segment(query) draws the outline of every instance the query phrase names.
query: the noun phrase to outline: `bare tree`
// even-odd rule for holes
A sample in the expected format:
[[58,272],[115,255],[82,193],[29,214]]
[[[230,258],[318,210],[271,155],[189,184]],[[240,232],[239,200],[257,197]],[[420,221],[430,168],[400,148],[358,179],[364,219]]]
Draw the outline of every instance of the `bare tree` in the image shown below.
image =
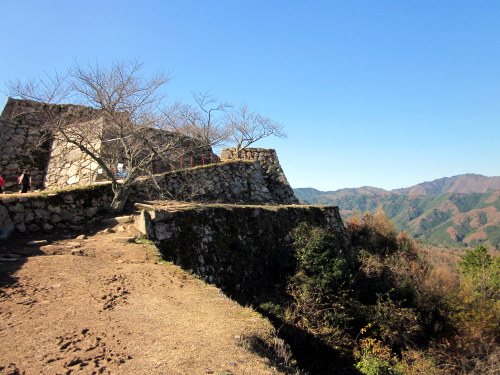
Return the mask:
[[238,153],[248,147],[252,144],[264,138],[271,136],[275,136],[285,138],[286,134],[281,124],[259,114],[254,112],[251,112],[245,104],[237,109],[229,113],[228,112],[226,126],[228,130],[229,138],[235,146]]
[[54,74],[50,74],[45,71],[42,76],[33,78],[27,81],[22,81],[18,79],[8,81],[6,84],[8,90],[7,94],[13,97],[19,97],[26,99],[40,102],[57,104],[62,102],[70,97],[71,90],[71,86],[68,79],[68,73],[61,74],[60,72],[54,70]]
[[187,105],[178,105],[177,109],[177,119],[176,123],[180,132],[187,135],[200,139],[208,146],[213,146],[218,145],[226,141],[229,136],[229,131],[224,121],[224,116],[227,110],[232,107],[229,103],[220,102],[210,94],[206,92],[197,92],[193,94],[193,98],[196,104],[195,106]]
[[[77,64],[70,70],[66,79],[36,80],[23,85],[18,82],[10,83],[11,94],[24,98],[50,102],[71,96],[72,102],[92,107],[85,110],[80,110],[74,119],[70,111],[62,113],[60,107],[53,103],[48,107],[45,126],[49,134],[75,146],[99,165],[106,179],[110,181],[114,195],[111,207],[116,212],[122,211],[127,200],[132,182],[140,176],[149,173],[154,163],[168,163],[175,148],[196,146],[200,143],[176,131],[177,127],[172,116],[167,116],[171,111],[161,108],[164,99],[160,91],[169,80],[168,76],[160,73],[148,79],[141,74],[142,63],[133,61],[113,63],[108,69],[96,63],[82,67]],[[120,182],[113,169],[122,160],[128,169],[128,173]],[[50,92],[59,93],[63,87],[71,89],[63,91],[68,95],[45,95]]]
[[[84,67],[75,64],[70,74],[74,79],[73,88],[82,103],[102,111],[105,123],[102,142],[106,144],[101,155],[94,153],[90,146],[95,139],[89,139],[81,131],[74,134],[61,130],[67,141],[77,146],[84,152],[90,155],[102,168],[107,178],[111,181],[114,194],[112,209],[121,212],[128,197],[130,184],[151,166],[155,160],[169,160],[168,152],[179,145],[180,134],[163,131],[171,128],[162,113],[160,105],[164,102],[160,89],[169,81],[169,77],[161,73],[150,78],[144,78],[141,74],[142,63],[134,62],[117,62],[108,69],[101,67],[98,63]],[[128,174],[119,185],[113,169],[121,159],[128,166]]]
[[[220,102],[208,93],[193,93],[196,106],[176,105],[164,108],[163,88],[169,81],[169,77],[162,73],[147,78],[141,72],[142,64],[136,61],[114,63],[109,67],[103,67],[98,62],[84,66],[76,64],[64,75],[59,74],[49,75],[23,83],[19,81],[8,82],[9,95],[49,103],[43,106],[44,129],[51,140],[72,145],[94,161],[102,170],[105,178],[111,182],[113,193],[112,210],[122,211],[129,195],[131,184],[140,176],[150,174],[155,165],[168,166],[174,157],[221,143],[229,139],[233,141],[239,151],[263,138],[270,136],[286,137],[282,127],[279,123],[248,110],[245,105],[234,111],[229,104]],[[115,167],[122,162],[128,169],[128,174],[119,180],[115,173]],[[81,107],[58,105],[69,100]]]

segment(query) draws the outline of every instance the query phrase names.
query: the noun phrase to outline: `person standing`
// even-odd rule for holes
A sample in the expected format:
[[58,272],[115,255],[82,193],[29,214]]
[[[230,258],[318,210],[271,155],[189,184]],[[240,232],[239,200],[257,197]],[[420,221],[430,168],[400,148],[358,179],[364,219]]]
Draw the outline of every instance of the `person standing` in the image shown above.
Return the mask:
[[27,169],[25,169],[22,174],[19,178],[19,184],[23,185],[22,186],[22,189],[21,193],[26,193],[30,190],[31,186],[31,174],[29,170]]
[[5,180],[0,176],[0,193],[4,193]]

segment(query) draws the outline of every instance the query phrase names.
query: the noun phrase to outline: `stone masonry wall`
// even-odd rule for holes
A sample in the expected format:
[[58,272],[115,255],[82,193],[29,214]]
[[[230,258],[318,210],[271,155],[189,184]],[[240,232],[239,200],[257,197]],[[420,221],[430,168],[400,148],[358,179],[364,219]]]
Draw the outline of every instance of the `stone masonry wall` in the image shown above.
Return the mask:
[[278,195],[282,192],[276,189],[272,191],[269,186],[269,181],[262,168],[260,162],[250,161],[233,161],[219,164],[212,164],[207,166],[171,172],[162,175],[158,175],[152,179],[146,179],[138,182],[134,188],[132,199],[136,201],[145,200],[171,199],[193,201],[236,203],[259,203],[290,204],[296,202],[287,195]]
[[[259,162],[251,161],[233,161],[166,173],[153,178],[145,178],[137,181],[131,188],[129,200],[134,203],[146,200],[162,200],[169,199],[211,202],[257,204],[289,204],[288,197],[275,196],[268,188],[266,179]],[[77,224],[85,219],[92,218],[99,209],[108,209],[113,196],[110,184],[106,183],[59,191],[55,193],[42,193],[19,196],[0,195],[0,232],[4,233],[48,230]]]
[[55,228],[63,228],[81,224],[92,219],[104,209],[109,208],[112,198],[112,192],[109,184],[90,186],[78,189],[64,190],[49,194],[29,194],[21,196],[14,196],[4,195],[0,196],[0,238],[6,238],[13,232],[30,232],[42,230],[49,231]]
[[[99,165],[87,154],[83,152],[76,146],[67,142],[59,135],[55,134],[50,150],[50,160],[47,167],[47,171],[45,179],[45,188],[50,189],[57,189],[75,186],[83,186],[93,184],[98,178],[98,173]],[[100,134],[101,134],[104,122],[102,118],[90,122],[93,124],[87,127],[95,132],[95,136],[96,142],[92,144],[97,155],[101,148]],[[78,123],[76,126],[83,125]]]
[[[44,189],[44,181],[49,162],[51,161],[50,152],[53,135],[48,132],[45,126],[48,121],[57,122],[64,124],[75,124],[84,120],[99,118],[101,116],[99,111],[89,107],[66,104],[56,105],[27,100],[9,98],[0,117],[0,174],[6,181],[7,191],[18,191],[17,178],[21,173],[23,169],[30,169],[32,173],[32,189]],[[54,187],[68,187],[67,186],[50,186]]]
[[156,242],[165,258],[199,275],[205,280],[215,284],[233,295],[257,295],[283,281],[293,268],[293,255],[291,245],[290,232],[303,222],[328,228],[335,234],[339,248],[346,251],[349,247],[347,236],[337,207],[327,206],[254,206],[210,205],[197,207],[178,211],[171,211],[157,207],[143,210],[137,224],[139,230],[146,234],[148,238]]
[[37,116],[35,110],[27,106],[22,106],[17,102],[9,98],[9,99],[0,117],[0,175],[6,180],[6,191],[15,191],[19,190],[17,186],[17,179],[25,168],[29,168],[32,172],[32,182],[33,188],[41,188],[43,184],[44,173],[48,159],[48,145],[41,144],[43,132],[40,127],[42,123],[41,119]]
[[264,175],[267,181],[267,186],[273,195],[281,197],[282,201],[292,204],[298,204],[299,202],[295,196],[293,190],[288,182],[281,166],[275,149],[251,148],[244,149],[237,153],[235,148],[223,148],[221,155],[221,160],[251,160],[258,161],[263,169]]
[[[0,117],[0,174],[6,181],[7,191],[18,191],[17,178],[25,168],[32,170],[32,181],[33,189],[55,189],[87,185],[103,178],[98,173],[99,167],[89,156],[67,142],[49,124],[63,126],[71,133],[71,127],[78,127],[78,131],[85,133],[87,138],[95,140],[91,146],[94,153],[116,166],[120,163],[127,167],[125,153],[120,147],[119,142],[108,143],[117,137],[113,128],[107,125],[102,111],[90,107],[68,104],[50,104],[27,100],[9,98]],[[145,137],[170,146],[170,161],[155,159],[151,168],[154,174],[201,164],[218,159],[209,146],[201,147],[197,139],[166,131],[151,128]]]

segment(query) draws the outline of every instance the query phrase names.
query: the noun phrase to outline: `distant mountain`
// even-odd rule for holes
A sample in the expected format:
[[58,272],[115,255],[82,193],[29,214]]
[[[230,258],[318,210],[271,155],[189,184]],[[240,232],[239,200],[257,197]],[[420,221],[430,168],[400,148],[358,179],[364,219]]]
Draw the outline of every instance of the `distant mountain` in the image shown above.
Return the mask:
[[407,188],[389,191],[372,187],[365,187],[323,192],[312,188],[294,189],[296,195],[301,201],[313,204],[332,205],[338,205],[344,218],[356,212],[363,213],[367,211],[373,212],[381,207],[400,230],[404,230],[423,241],[432,245],[453,247],[460,246],[473,246],[477,244],[482,244],[500,249],[500,177],[489,177],[473,174],[467,174],[423,183]]
[[477,174],[464,174],[456,176],[438,179],[430,182],[424,182],[411,187],[391,190],[391,192],[398,194],[415,195],[454,193],[484,193],[500,189],[500,177],[488,177]]

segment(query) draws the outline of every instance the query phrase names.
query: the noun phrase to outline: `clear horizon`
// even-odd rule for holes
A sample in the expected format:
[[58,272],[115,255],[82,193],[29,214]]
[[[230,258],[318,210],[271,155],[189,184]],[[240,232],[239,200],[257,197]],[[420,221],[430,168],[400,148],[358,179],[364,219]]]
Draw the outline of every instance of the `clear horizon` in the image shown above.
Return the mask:
[[[456,175],[454,176],[445,176],[434,180],[424,181],[411,185],[407,186],[402,186],[397,188],[389,189],[383,189],[388,191],[402,189],[409,188],[419,184],[430,182],[441,179],[446,178],[450,178],[459,176],[460,175]],[[377,186],[366,185],[361,186],[345,187],[338,189],[334,189],[324,190],[324,191],[334,191],[346,189],[356,189],[368,187],[381,188]],[[463,173],[465,174],[460,174],[463,175],[467,175],[471,174],[478,175],[485,177],[500,177],[500,176],[487,176],[474,173]],[[315,188],[313,187],[310,186],[306,187],[301,187],[299,188],[293,187],[294,189],[307,188]],[[319,189],[315,190],[323,191],[323,190]]]
[[[267,138],[254,147],[275,148],[289,182],[294,188],[309,187],[324,191],[355,187],[370,186],[391,190],[441,178],[470,173],[492,176],[500,176],[500,51],[496,46],[500,37],[500,2],[455,0],[431,1],[319,1],[311,3],[278,0],[273,2],[193,1],[75,1],[49,0],[44,2],[0,0],[0,20],[4,28],[1,38],[3,56],[0,60],[0,93],[5,91],[4,82],[14,79],[26,80],[43,72],[63,71],[75,62],[98,61],[102,64],[136,58],[144,63],[144,73],[149,74],[162,70],[171,74],[172,80],[167,86],[169,100],[189,102],[193,91],[208,91],[221,100],[238,105],[245,103],[252,109],[283,124],[288,133],[288,139]],[[0,102],[7,98],[3,93]]]

